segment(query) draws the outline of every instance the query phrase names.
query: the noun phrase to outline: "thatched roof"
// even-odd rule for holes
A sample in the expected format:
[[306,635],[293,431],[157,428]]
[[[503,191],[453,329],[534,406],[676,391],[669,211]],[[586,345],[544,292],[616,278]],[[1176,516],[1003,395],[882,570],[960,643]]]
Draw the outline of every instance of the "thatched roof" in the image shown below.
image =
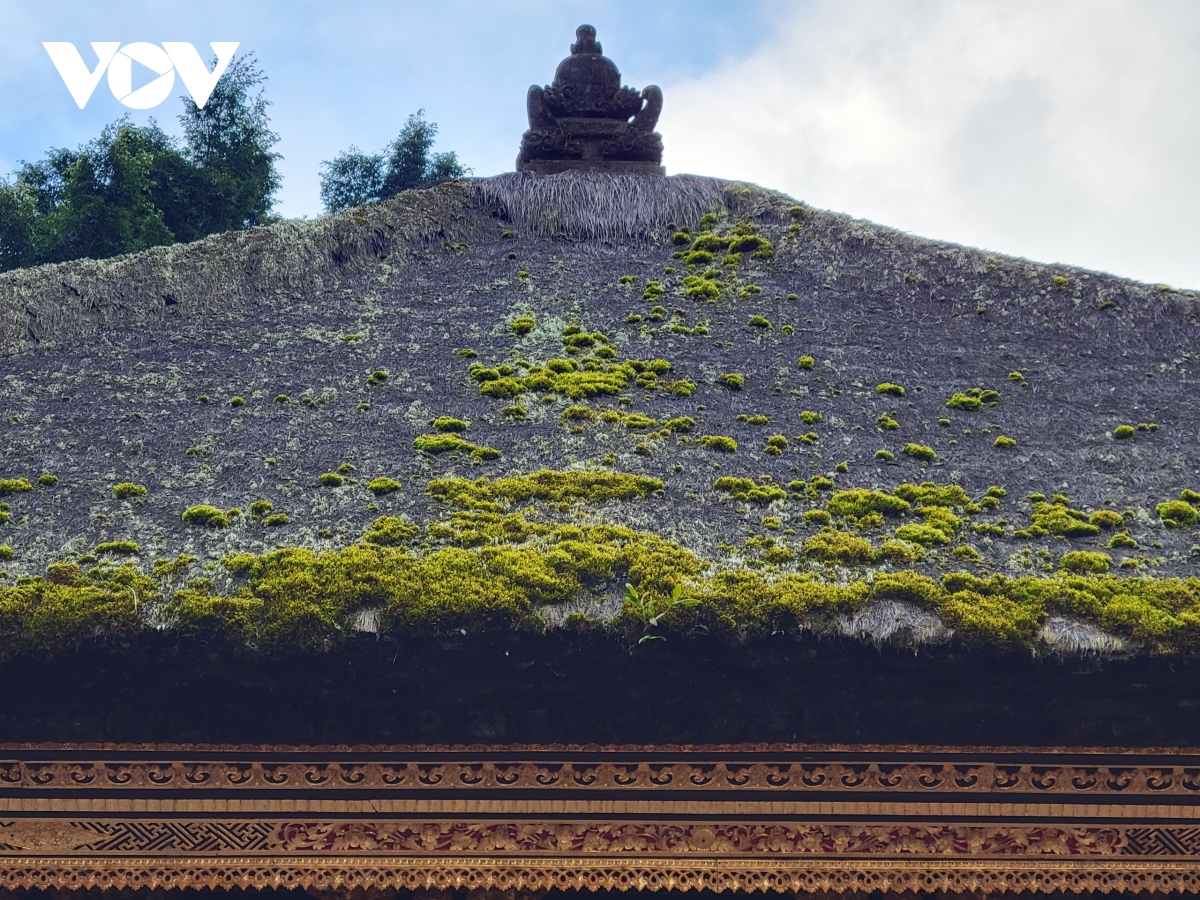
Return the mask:
[[1193,653],[1200,619],[1200,464],[1194,294],[937,243],[811,208],[752,185],[701,178],[522,174],[445,183],[336,216],[219,236],[114,260],[76,262],[0,274],[0,346],[5,351],[3,388],[6,579],[0,589],[0,654],[19,658],[88,643],[128,644],[151,632],[213,635],[260,652],[322,652],[357,635],[560,629],[606,632],[627,643],[704,631],[738,641],[772,633],[847,635],[878,643],[1023,647],[1041,654]]

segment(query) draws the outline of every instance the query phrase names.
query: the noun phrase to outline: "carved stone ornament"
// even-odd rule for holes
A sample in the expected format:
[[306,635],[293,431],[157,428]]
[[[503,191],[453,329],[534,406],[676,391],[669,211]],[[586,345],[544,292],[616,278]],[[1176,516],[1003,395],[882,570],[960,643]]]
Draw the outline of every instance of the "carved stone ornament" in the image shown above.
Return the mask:
[[664,175],[662,139],[654,130],[662,107],[662,91],[652,84],[640,92],[620,84],[620,74],[614,63],[604,56],[592,25],[580,25],[570,55],[559,64],[552,84],[546,87],[530,86],[527,97],[529,130],[523,135],[516,170],[548,174],[571,170]]

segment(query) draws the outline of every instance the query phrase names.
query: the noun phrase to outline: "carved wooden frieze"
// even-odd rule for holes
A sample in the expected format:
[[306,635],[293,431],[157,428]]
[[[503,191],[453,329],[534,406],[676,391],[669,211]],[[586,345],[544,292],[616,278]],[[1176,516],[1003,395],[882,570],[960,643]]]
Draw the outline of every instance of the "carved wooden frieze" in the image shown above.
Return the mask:
[[1179,752],[816,747],[616,748],[224,748],[165,747],[0,748],[0,887],[297,886],[318,890],[361,888],[616,889],[648,888],[787,891],[1200,890],[1200,754]]

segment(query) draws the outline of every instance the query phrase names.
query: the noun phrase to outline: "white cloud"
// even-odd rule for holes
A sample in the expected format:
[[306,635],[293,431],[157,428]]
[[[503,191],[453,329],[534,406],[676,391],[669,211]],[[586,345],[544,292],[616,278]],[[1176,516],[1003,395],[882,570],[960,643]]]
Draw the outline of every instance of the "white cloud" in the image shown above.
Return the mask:
[[669,170],[742,178],[785,191],[818,206],[840,210],[912,232],[1043,260],[1083,265],[1149,281],[1200,288],[1200,5],[1186,0],[981,0],[815,0],[786,14],[776,37],[750,56],[695,80],[663,86],[666,97],[662,126]]

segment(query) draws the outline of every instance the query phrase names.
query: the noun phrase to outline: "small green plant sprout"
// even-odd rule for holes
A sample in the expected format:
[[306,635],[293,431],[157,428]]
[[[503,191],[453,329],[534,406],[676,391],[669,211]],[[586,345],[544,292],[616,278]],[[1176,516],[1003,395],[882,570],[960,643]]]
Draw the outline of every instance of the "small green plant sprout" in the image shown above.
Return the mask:
[[755,425],[764,425],[769,424],[770,420],[768,416],[761,414],[739,414],[736,418],[737,421]]
[[284,513],[274,513],[267,516],[263,520],[264,527],[280,527],[289,524],[289,517]]
[[348,475],[354,472],[356,468],[351,462],[342,462],[338,467],[336,471],[340,474],[344,475]]
[[895,459],[894,453],[886,449],[881,449],[874,452],[875,459],[881,462],[889,462]]
[[360,335],[356,333],[348,333],[342,335],[340,339],[342,342],[349,343],[356,342],[360,340]]
[[345,482],[345,478],[336,472],[326,472],[317,477],[318,483],[324,486],[331,487],[341,487]]
[[370,373],[367,378],[367,383],[371,385],[379,385],[385,383],[391,375],[387,369],[377,369]]
[[1138,423],[1137,428],[1138,431],[1154,432],[1158,430],[1159,426],[1155,423]]
[[908,443],[902,448],[902,452],[909,456],[924,462],[930,462],[936,458],[936,453],[930,446],[913,443]]
[[771,330],[773,327],[771,321],[764,316],[755,314],[750,317],[748,323],[750,327],[758,328],[766,330]]
[[783,451],[787,449],[789,443],[786,437],[780,434],[776,434],[768,438],[764,450],[768,455],[781,455]]
[[822,414],[818,412],[806,410],[799,414],[800,419],[806,424],[810,425],[814,425],[822,421]]
[[8,561],[13,559],[15,554],[13,548],[8,545],[0,545],[0,561]]
[[997,448],[1006,449],[1015,447],[1017,443],[1015,439],[1002,435],[996,438],[993,445]]
[[1065,290],[1070,284],[1070,280],[1065,276],[1055,274],[1051,279],[1052,287],[1056,290]]
[[256,518],[260,518],[268,513],[274,508],[272,502],[260,498],[251,503],[249,508],[252,517]]
[[1019,371],[1011,371],[1007,376],[1010,381],[1019,382],[1024,380],[1024,375]]
[[1131,425],[1127,424],[1123,424],[1115,427],[1112,433],[1114,438],[1119,439],[1133,439],[1135,435],[1135,428]]
[[638,642],[639,645],[650,640],[665,640],[664,636],[652,633],[651,629],[657,628],[664,617],[676,608],[698,606],[700,601],[695,598],[683,597],[682,585],[676,584],[669,595],[657,598],[647,593],[642,593],[627,582],[624,607],[626,612],[642,624],[643,633]]
[[729,453],[736,453],[738,445],[735,439],[726,436],[716,435],[705,435],[700,438],[700,442],[703,447],[720,452]]
[[522,269],[517,271],[517,277],[523,279],[527,279],[530,275],[529,271]]
[[38,484],[44,487],[48,487],[56,485],[58,482],[58,476],[51,473],[43,473],[37,480]]
[[527,334],[533,330],[536,325],[535,319],[530,316],[521,316],[514,319],[510,324],[510,330],[515,334],[522,336]]
[[102,542],[96,545],[93,552],[100,554],[136,555],[140,553],[140,547],[136,542],[129,540],[119,540],[115,541]]
[[876,390],[878,394],[900,397],[905,396],[905,388],[900,385],[888,382],[884,382],[877,385]]
[[623,285],[630,284],[634,283],[635,279],[633,275],[626,274],[618,277],[618,283]]
[[369,481],[366,486],[369,491],[377,496],[382,496],[400,489],[402,486],[399,481],[386,476],[379,476]]
[[112,486],[113,493],[116,498],[123,500],[146,495],[148,492],[146,487],[142,485],[130,482],[122,482]]
[[274,399],[275,402],[281,404],[287,404],[291,402],[291,399],[289,395],[281,393],[277,395]]
[[445,433],[450,432],[462,432],[468,429],[469,423],[460,419],[448,416],[441,416],[434,419],[430,422],[431,427],[437,431]]
[[203,526],[208,528],[221,529],[228,527],[229,523],[229,516],[223,511],[207,504],[200,504],[189,508],[183,512],[182,519],[186,524]]
[[745,376],[739,373],[726,373],[719,376],[717,380],[719,383],[724,385],[732,390],[740,390],[744,387],[745,381]]
[[232,407],[239,407],[245,404],[244,398],[240,396],[234,396],[230,398],[229,405]]
[[899,429],[899,424],[897,420],[886,414],[879,416],[876,421],[877,427],[882,430],[889,431],[893,431]]
[[467,359],[478,357],[478,353],[473,348],[467,347],[458,349],[457,354],[460,358]]
[[814,357],[807,355],[799,357],[797,364],[799,368],[805,370],[809,370],[813,369],[815,365]]

